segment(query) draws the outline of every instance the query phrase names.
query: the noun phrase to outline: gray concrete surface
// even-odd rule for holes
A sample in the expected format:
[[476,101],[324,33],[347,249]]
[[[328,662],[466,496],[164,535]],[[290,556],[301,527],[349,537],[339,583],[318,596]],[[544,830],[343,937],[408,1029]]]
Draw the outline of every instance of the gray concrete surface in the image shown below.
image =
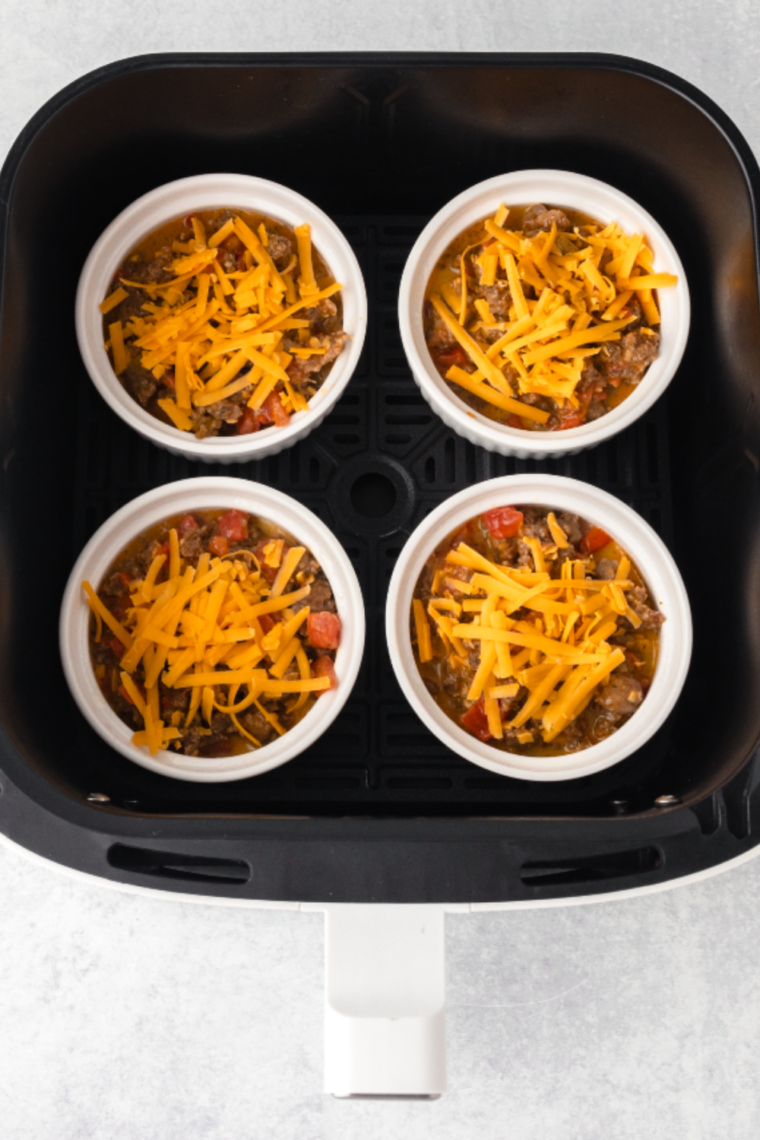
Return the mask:
[[[657,896],[573,909],[452,917],[448,920],[449,1094],[434,1104],[336,1103],[321,1093],[323,922],[318,915],[230,910],[135,897],[72,881],[0,847],[0,1136],[5,1140],[374,1140],[402,1137],[406,1140],[640,1140],[753,1140],[760,1132],[757,1085],[760,1039],[760,862]],[[122,56],[168,50],[566,50],[622,52],[663,65],[701,87],[729,113],[760,153],[760,12],[749,0],[622,5],[388,0],[381,6],[334,0],[283,0],[275,7],[237,0],[213,7],[198,0],[116,3],[112,0],[5,0],[0,41],[0,157],[38,106],[76,76]]]

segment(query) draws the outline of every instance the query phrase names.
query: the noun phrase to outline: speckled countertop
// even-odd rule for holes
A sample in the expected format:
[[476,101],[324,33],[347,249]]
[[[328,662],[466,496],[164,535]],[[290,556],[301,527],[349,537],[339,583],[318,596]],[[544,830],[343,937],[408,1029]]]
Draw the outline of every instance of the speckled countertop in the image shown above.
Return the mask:
[[[0,1138],[10,1140],[383,1140],[391,1137],[502,1140],[752,1140],[760,1134],[760,861],[663,894],[574,908],[449,917],[447,940],[449,1093],[435,1103],[340,1102],[322,1094],[323,923],[320,915],[208,907],[129,895],[79,882],[0,846]],[[6,0],[0,44],[0,152],[3,156],[28,118],[63,85],[94,68],[123,56],[162,51],[466,50],[597,51],[629,54],[672,70],[703,89],[728,112],[755,150],[760,153],[760,14],[751,0],[645,0],[629,5],[427,0],[391,0],[373,6],[340,0],[286,0],[274,10],[255,0],[232,0],[215,7],[196,1]]]

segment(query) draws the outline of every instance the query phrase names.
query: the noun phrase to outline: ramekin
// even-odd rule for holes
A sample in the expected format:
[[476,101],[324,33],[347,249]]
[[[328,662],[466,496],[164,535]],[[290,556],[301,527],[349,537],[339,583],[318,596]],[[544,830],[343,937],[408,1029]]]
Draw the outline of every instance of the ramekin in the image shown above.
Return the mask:
[[[77,336],[83,362],[98,391],[115,413],[148,440],[174,453],[215,464],[257,460],[295,444],[321,423],[345,389],[357,365],[367,329],[367,299],[361,269],[347,241],[333,221],[313,203],[295,191],[263,178],[238,174],[209,174],[185,178],[160,186],[135,201],[113,220],[95,243],[83,267],[78,286],[75,310]],[[255,211],[292,227],[307,222],[311,225],[313,242],[337,281],[342,283],[343,326],[352,339],[337,358],[326,381],[311,400],[309,410],[293,414],[288,425],[241,436],[211,437],[199,441],[193,434],[162,423],[130,396],[112,369],[104,344],[102,317],[98,307],[105,296],[116,271],[128,253],[146,236],[168,221],[194,212],[217,208],[237,208]]]
[[[444,422],[464,438],[489,450],[522,458],[545,456],[552,458],[576,453],[599,444],[629,426],[663,394],[679,366],[687,341],[690,322],[689,290],[681,261],[665,231],[645,209],[615,187],[584,175],[558,170],[528,170],[497,176],[471,187],[445,205],[426,226],[410,253],[402,277],[399,298],[399,319],[402,342],[413,374],[426,400]],[[470,226],[494,213],[502,202],[508,207],[540,202],[584,212],[604,224],[617,221],[628,233],[644,233],[654,255],[654,271],[672,273],[678,276],[678,285],[659,291],[661,351],[635,390],[620,405],[592,423],[559,432],[526,431],[498,424],[468,406],[454,394],[433,364],[425,340],[423,328],[423,298],[432,271],[450,243]]]
[[[398,680],[414,711],[435,736],[459,755],[492,772],[519,779],[542,781],[570,780],[607,769],[637,750],[658,730],[675,705],[685,681],[691,657],[692,623],[687,594],[678,568],[659,536],[636,512],[606,492],[583,482],[545,474],[527,474],[503,477],[476,484],[445,501],[417,527],[402,550],[391,578],[386,611],[386,632],[391,660]],[[425,687],[413,654],[409,627],[414,587],[428,558],[449,533],[486,510],[507,505],[541,506],[574,513],[606,531],[622,547],[639,568],[658,607],[667,619],[661,627],[658,662],[652,683],[643,704],[620,729],[605,740],[582,751],[556,757],[533,757],[507,752],[478,740],[443,713]]]
[[[223,477],[202,477],[166,484],[135,499],[111,516],[95,533],[81,553],[71,573],[63,596],[59,629],[60,652],[67,682],[80,711],[103,740],[126,758],[147,769],[169,777],[205,783],[234,781],[263,773],[292,759],[315,741],[335,719],[351,693],[361,663],[365,634],[364,604],[357,577],[345,551],[330,530],[307,508],[283,493],[252,481]],[[276,523],[309,548],[323,568],[332,587],[342,626],[341,643],[335,658],[338,687],[323,694],[295,727],[260,749],[237,756],[216,758],[192,757],[166,750],[152,757],[148,750],[131,744],[132,731],[109,706],[99,689],[91,663],[88,638],[90,611],[81,583],[86,579],[97,589],[110,565],[135,535],[172,515],[216,508],[235,508]]]

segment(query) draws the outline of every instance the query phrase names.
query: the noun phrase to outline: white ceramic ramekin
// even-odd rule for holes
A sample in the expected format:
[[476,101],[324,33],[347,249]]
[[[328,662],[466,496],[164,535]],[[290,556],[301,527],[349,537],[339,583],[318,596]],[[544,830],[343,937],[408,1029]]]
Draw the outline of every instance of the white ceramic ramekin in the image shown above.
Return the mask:
[[[327,215],[305,197],[288,188],[261,178],[236,174],[211,174],[190,177],[160,186],[132,203],[109,225],[92,248],[80,276],[75,306],[77,338],[85,367],[102,397],[126,423],[152,442],[173,452],[198,460],[220,463],[254,461],[293,445],[321,423],[345,389],[358,363],[366,331],[367,315],[366,293],[360,267],[345,237]],[[101,314],[98,308],[126,255],[146,236],[167,221],[199,211],[216,208],[239,208],[257,212],[293,227],[306,222],[311,226],[313,242],[342,288],[343,326],[351,339],[335,362],[329,376],[310,403],[309,411],[294,413],[288,425],[241,436],[211,437],[199,441],[193,434],[162,423],[130,396],[114,373],[105,349]]]
[[[681,262],[668,236],[651,215],[624,193],[598,180],[570,172],[550,170],[525,170],[499,176],[475,185],[454,198],[432,218],[413,247],[403,273],[399,297],[399,318],[402,341],[411,369],[424,397],[448,426],[472,442],[493,451],[522,458],[535,456],[558,457],[594,446],[629,426],[662,395],[679,366],[687,341],[690,321],[690,304],[688,286]],[[643,233],[654,254],[654,271],[672,273],[678,276],[678,285],[658,291],[661,319],[661,351],[634,392],[617,407],[592,423],[559,432],[526,431],[501,425],[475,411],[457,397],[435,368],[425,342],[422,317],[425,290],[432,271],[450,243],[470,226],[494,213],[502,202],[509,207],[540,202],[583,212],[603,223],[617,222],[629,233]]]
[[[397,560],[389,590],[386,614],[386,631],[391,660],[398,680],[414,711],[436,736],[459,755],[491,771],[516,778],[543,781],[566,780],[586,776],[612,766],[639,748],[658,730],[675,705],[688,672],[692,642],[691,614],[685,587],[675,563],[660,538],[636,512],[606,492],[583,482],[544,474],[527,474],[499,478],[473,485],[437,507],[412,534]],[[643,574],[656,605],[667,619],[661,627],[659,657],[652,684],[641,708],[611,737],[580,752],[554,757],[530,757],[507,752],[480,741],[444,714],[426,688],[414,658],[410,636],[410,616],[414,587],[427,559],[448,534],[486,510],[506,505],[534,505],[572,512],[606,531],[628,554]]]
[[[339,541],[313,513],[290,497],[256,482],[224,477],[204,477],[169,483],[134,499],[106,521],[85,546],[70,575],[63,598],[59,629],[60,649],[65,675],[76,704],[95,731],[114,749],[141,766],[166,776],[197,782],[227,782],[261,774],[288,761],[312,744],[333,722],[349,696],[361,664],[365,634],[364,600],[353,568]],[[97,589],[110,565],[133,537],[147,528],[175,514],[218,508],[234,508],[276,523],[309,548],[320,563],[332,587],[342,626],[341,643],[334,662],[339,685],[318,698],[311,710],[293,729],[260,749],[237,756],[217,758],[192,757],[166,750],[152,757],[148,749],[131,744],[132,731],[108,705],[97,684],[91,663],[88,640],[90,610],[81,583],[86,579]]]

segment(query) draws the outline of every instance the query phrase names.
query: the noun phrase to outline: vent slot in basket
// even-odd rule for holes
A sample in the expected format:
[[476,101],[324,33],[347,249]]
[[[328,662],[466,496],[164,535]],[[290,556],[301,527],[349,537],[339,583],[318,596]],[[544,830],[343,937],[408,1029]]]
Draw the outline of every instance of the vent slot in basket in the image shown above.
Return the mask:
[[538,888],[565,885],[591,883],[650,873],[662,866],[662,856],[657,847],[646,847],[627,851],[608,853],[600,853],[595,856],[530,862],[523,864],[520,870],[520,879],[527,885]]
[[169,879],[218,884],[243,885],[251,879],[251,867],[246,861],[189,855],[138,848],[122,844],[114,844],[109,849],[107,859],[112,867],[134,873]]

